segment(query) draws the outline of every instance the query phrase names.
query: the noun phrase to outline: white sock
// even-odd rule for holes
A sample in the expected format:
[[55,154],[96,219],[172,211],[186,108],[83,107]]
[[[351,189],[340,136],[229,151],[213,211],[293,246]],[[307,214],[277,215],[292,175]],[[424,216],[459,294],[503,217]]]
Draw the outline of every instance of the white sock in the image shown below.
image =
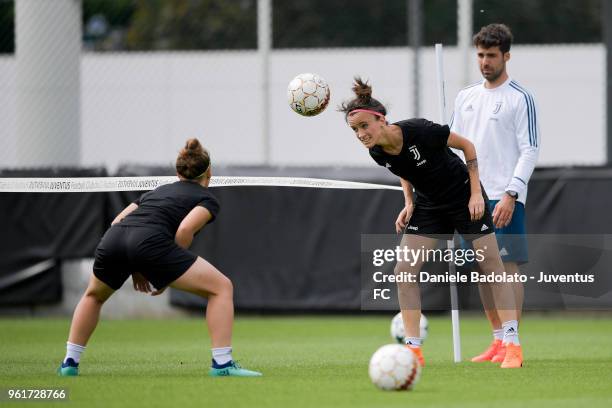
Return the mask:
[[83,346],[73,343],[67,342],[66,353],[66,355],[64,361],[65,363],[68,358],[72,358],[76,363],[79,363],[81,354],[85,351],[86,347],[87,346]]
[[495,340],[503,340],[504,332],[503,328],[499,328],[501,329],[494,329],[493,332],[493,336]]
[[216,363],[220,365],[222,365],[232,361],[232,347],[230,346],[228,347],[213,348],[211,349],[212,353],[212,356]]
[[502,327],[504,333],[503,340],[504,344],[511,344],[519,345],[518,324],[517,320],[512,320],[503,322]]
[[414,347],[421,347],[422,343],[422,338],[420,337],[405,337],[405,344]]

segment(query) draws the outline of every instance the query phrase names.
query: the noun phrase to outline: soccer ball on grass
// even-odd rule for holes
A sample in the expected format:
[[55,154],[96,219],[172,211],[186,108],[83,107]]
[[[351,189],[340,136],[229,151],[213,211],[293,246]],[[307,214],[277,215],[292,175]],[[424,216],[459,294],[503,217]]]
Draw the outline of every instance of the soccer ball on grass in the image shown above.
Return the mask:
[[381,347],[372,355],[369,365],[369,375],[372,383],[382,390],[411,390],[419,380],[421,372],[421,367],[415,354],[407,346],[396,344],[389,344]]
[[[393,317],[390,328],[391,337],[399,343],[403,344],[405,336],[405,330],[402,318],[401,311]],[[426,317],[421,313],[420,326],[420,336],[424,341],[428,334],[428,321]]]

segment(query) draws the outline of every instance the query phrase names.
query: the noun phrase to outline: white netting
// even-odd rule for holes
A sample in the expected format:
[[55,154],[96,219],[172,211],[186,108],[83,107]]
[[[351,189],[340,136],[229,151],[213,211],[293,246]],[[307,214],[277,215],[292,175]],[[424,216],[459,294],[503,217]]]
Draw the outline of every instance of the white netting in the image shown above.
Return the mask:
[[[92,177],[90,178],[0,178],[0,192],[25,192],[34,193],[57,192],[93,192],[116,191],[142,191],[151,190],[162,185],[178,181],[178,177]],[[266,186],[289,187],[318,188],[353,189],[377,189],[402,190],[402,188],[397,186],[324,179],[292,177],[251,177],[229,176],[216,176],[211,179],[209,187],[250,186]]]

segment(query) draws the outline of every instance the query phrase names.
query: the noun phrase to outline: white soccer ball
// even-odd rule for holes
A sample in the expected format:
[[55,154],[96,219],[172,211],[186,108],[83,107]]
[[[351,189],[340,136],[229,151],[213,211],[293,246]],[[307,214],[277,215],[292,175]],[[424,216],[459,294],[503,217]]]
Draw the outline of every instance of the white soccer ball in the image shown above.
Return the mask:
[[316,74],[310,73],[303,73],[296,76],[288,85],[288,101],[291,108],[297,113],[303,116],[314,116],[322,112],[328,105],[330,98],[330,90],[328,84],[323,78]]
[[[392,320],[390,329],[391,337],[399,343],[403,344],[405,336],[405,329],[402,318],[401,312],[400,312],[394,316]],[[420,336],[424,341],[428,334],[428,321],[425,315],[421,314],[420,323]]]
[[419,380],[421,372],[421,367],[415,354],[408,347],[397,344],[389,344],[381,347],[372,355],[369,365],[369,376],[374,385],[383,390],[411,390]]

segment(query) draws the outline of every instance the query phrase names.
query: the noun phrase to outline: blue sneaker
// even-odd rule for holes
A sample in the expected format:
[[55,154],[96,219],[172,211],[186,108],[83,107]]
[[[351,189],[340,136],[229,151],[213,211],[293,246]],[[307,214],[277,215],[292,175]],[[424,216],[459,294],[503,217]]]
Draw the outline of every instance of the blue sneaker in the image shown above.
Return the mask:
[[227,363],[222,365],[218,365],[213,358],[212,366],[209,370],[209,376],[215,377],[220,376],[226,376],[249,377],[257,377],[262,376],[262,373],[242,368],[237,362],[231,361]]
[[63,362],[59,368],[57,370],[57,374],[60,376],[78,376],[79,374],[78,363],[75,362],[72,358],[68,358],[65,362]]

